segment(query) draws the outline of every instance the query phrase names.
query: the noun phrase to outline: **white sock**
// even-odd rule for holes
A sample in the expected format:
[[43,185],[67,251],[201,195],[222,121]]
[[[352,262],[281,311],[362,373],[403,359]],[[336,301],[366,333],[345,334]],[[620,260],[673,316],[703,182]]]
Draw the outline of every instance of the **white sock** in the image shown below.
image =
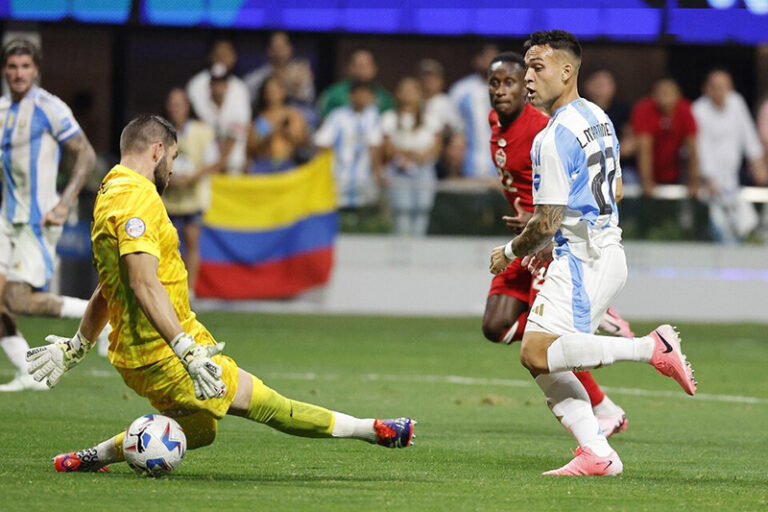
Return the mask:
[[612,450],[601,430],[591,407],[589,397],[584,387],[572,372],[562,372],[553,374],[543,374],[536,377],[535,381],[545,394],[549,407],[565,428],[574,436],[581,447],[589,448],[598,456],[608,456]]
[[88,301],[74,297],[62,296],[62,308],[59,316],[62,318],[74,318],[79,319],[84,316]]
[[627,338],[580,333],[571,333],[562,336],[554,341],[547,350],[547,364],[550,372],[581,371],[609,365],[620,361],[649,362],[653,353],[654,341],[651,337],[633,338]]
[[100,464],[105,465],[111,464],[120,461],[118,457],[118,452],[115,443],[116,436],[100,443],[95,447],[98,460]]
[[608,416],[616,414],[619,412],[619,407],[606,395],[600,403],[593,407],[593,414],[598,415]]
[[334,425],[332,433],[332,437],[349,438],[361,439],[373,443],[377,440],[374,428],[374,419],[359,419],[339,412],[333,411],[334,419]]
[[0,345],[6,354],[11,363],[16,367],[21,375],[27,375],[26,353],[29,348],[27,341],[19,334],[11,336],[7,336],[0,338]]

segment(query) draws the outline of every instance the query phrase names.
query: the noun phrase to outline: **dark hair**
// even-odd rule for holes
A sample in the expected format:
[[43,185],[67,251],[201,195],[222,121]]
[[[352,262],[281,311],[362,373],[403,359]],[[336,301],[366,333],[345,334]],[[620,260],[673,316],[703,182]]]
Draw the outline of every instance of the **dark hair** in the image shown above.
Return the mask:
[[495,63],[501,62],[504,63],[516,64],[520,66],[525,71],[525,62],[523,57],[519,54],[515,52],[503,52],[496,55],[491,61],[488,68],[488,73],[490,73],[491,69]]
[[288,92],[283,82],[274,75],[270,74],[262,83],[259,88],[254,106],[255,106],[254,112],[259,113],[265,108],[266,104],[267,84],[273,80],[278,83],[283,90],[285,95],[284,102],[286,105],[288,102]]
[[370,92],[374,92],[374,88],[373,83],[369,81],[359,80],[355,80],[350,84],[349,93],[351,94],[355,91],[359,89],[366,89],[370,91]]
[[120,149],[121,155],[129,153],[139,153],[145,151],[151,144],[160,140],[166,147],[170,147],[177,142],[177,134],[176,130],[170,122],[161,116],[152,114],[140,114],[134,118],[126,125],[121,134],[120,141]]
[[561,30],[551,30],[547,31],[539,31],[532,33],[524,44],[524,50],[529,50],[532,46],[547,45],[554,49],[561,50],[567,50],[573,55],[580,59],[582,55],[582,48],[577,38],[571,33]]
[[32,41],[22,38],[11,39],[3,48],[2,53],[2,64],[4,67],[9,57],[15,55],[30,55],[36,67],[40,68],[42,63],[42,51]]

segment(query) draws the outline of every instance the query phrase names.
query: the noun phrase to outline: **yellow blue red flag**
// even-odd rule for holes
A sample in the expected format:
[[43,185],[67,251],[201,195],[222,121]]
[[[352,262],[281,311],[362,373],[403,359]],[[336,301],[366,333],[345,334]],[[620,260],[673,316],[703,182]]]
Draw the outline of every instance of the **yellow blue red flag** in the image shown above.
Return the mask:
[[212,179],[212,204],[204,218],[204,225],[200,240],[201,264],[196,290],[197,296],[230,299],[256,299],[289,297],[328,281],[333,261],[333,247],[338,228],[331,152],[324,152],[305,165],[281,173],[238,177],[216,176]]

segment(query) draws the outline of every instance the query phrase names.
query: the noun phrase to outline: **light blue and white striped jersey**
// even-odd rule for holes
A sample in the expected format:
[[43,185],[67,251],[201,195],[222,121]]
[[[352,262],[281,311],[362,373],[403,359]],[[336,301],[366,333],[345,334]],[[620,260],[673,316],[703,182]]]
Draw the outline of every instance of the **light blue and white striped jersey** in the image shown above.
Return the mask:
[[0,99],[0,120],[2,124],[2,138],[0,144],[0,160],[3,170],[2,216],[10,223],[27,223],[40,226],[44,214],[58,204],[56,181],[61,152],[59,145],[80,132],[80,127],[68,106],[56,96],[35,85],[20,102],[13,103],[9,95],[3,95]]
[[535,137],[531,152],[533,167],[533,205],[566,205],[567,209],[561,226],[555,236],[556,254],[570,253],[583,260],[599,257],[602,247],[621,243],[621,230],[618,226],[618,212],[615,196],[615,181],[622,176],[619,161],[619,144],[613,124],[603,110],[596,105],[582,98],[578,98],[556,110],[545,128]]
[[375,106],[371,106],[360,112],[356,112],[350,105],[335,108],[326,118],[314,136],[315,146],[334,149],[334,172],[338,197],[339,207],[354,207],[370,205],[376,200],[376,190],[370,148],[382,145],[381,119],[378,110]]
[[488,142],[491,137],[491,131],[488,121],[488,116],[491,109],[487,81],[478,74],[473,74],[458,81],[450,89],[449,96],[458,110],[464,126],[464,134],[466,147],[463,168],[464,177],[484,177],[497,178],[497,171],[488,149]]

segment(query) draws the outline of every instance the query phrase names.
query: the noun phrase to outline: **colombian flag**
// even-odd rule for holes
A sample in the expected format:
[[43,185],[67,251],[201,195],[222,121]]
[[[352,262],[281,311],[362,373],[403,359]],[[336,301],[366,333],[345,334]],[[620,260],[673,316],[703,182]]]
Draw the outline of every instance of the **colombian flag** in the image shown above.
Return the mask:
[[212,179],[212,204],[204,218],[204,225],[200,240],[201,264],[196,290],[197,296],[230,299],[252,299],[285,298],[328,281],[333,261],[333,246],[338,227],[331,151],[320,154],[309,163],[282,173],[236,177],[216,176]]

